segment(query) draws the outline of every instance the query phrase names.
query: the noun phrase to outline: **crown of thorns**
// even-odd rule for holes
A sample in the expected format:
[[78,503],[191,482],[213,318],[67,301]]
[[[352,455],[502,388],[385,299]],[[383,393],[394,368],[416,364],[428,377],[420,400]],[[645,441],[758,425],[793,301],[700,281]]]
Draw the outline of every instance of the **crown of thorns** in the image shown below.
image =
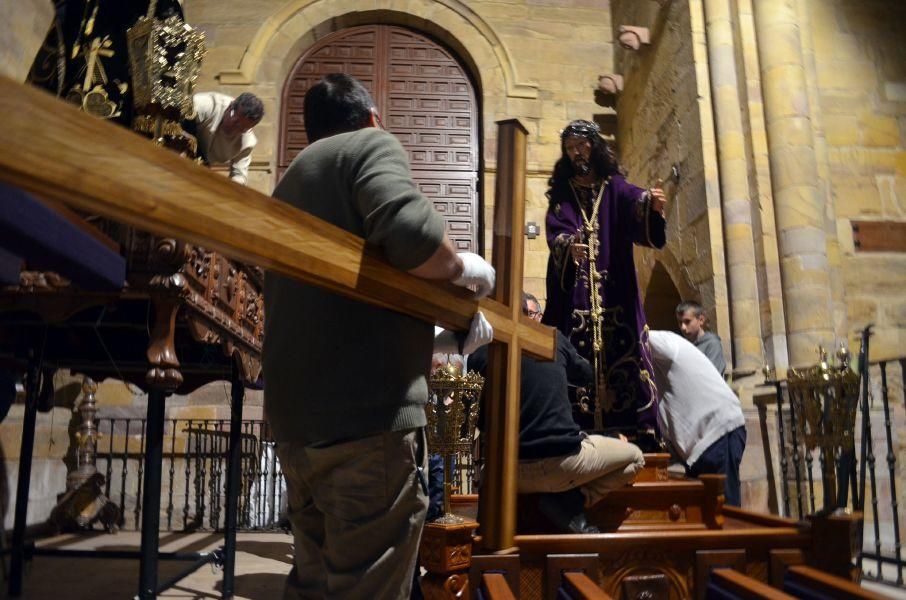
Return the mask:
[[600,130],[599,125],[593,122],[585,120],[574,120],[567,125],[567,127],[562,130],[560,136],[562,141],[568,137],[575,136],[590,138],[599,134]]

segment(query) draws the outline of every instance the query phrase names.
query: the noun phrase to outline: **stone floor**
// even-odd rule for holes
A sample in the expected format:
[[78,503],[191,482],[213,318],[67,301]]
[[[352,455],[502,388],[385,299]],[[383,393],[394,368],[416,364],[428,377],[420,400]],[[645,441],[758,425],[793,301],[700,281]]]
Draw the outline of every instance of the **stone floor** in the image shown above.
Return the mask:
[[[86,600],[130,598],[136,594],[138,578],[138,561],[43,557],[38,556],[28,565],[24,585],[24,599],[45,599]],[[238,536],[237,547],[235,598],[249,600],[269,600],[281,597],[285,576],[291,568],[291,536],[281,533],[243,533]],[[163,594],[160,598],[201,599],[220,598],[222,571],[206,564]],[[139,532],[122,532],[113,536],[101,534],[90,536],[60,536],[43,540],[41,546],[102,549],[139,549]],[[161,551],[202,551],[215,549],[223,543],[222,536],[208,533],[174,534],[161,533]],[[162,561],[158,581],[163,581],[186,567],[187,563],[180,561]],[[6,584],[4,580],[0,598],[6,598]]]

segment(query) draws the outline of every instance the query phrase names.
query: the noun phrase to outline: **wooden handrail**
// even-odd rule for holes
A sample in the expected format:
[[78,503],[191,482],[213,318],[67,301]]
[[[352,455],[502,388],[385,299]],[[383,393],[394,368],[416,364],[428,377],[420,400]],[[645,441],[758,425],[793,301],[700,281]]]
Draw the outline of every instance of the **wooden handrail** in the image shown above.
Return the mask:
[[608,550],[614,552],[644,548],[663,548],[669,546],[672,550],[737,548],[741,545],[753,548],[809,548],[811,541],[809,534],[795,528],[787,527],[766,528],[761,527],[726,530],[697,530],[622,532],[595,534],[519,535],[514,538],[522,556],[540,556],[555,554],[597,553],[605,544]]
[[731,506],[724,505],[722,509],[724,516],[751,523],[768,527],[798,527],[800,522],[794,519],[765,513],[759,513]]
[[575,571],[573,572],[564,572],[562,578],[564,591],[574,600],[611,600],[611,596],[607,594],[584,572]]
[[794,597],[768,585],[729,568],[722,568],[711,571],[711,580],[722,589],[744,600],[794,600]]
[[884,600],[884,596],[865,589],[853,582],[829,573],[810,567],[802,565],[789,567],[784,582],[784,589],[787,589],[787,582],[799,583],[805,588],[828,594],[834,598],[847,599]]
[[509,586],[504,575],[500,573],[483,573],[482,576],[481,590],[487,600],[517,600]]

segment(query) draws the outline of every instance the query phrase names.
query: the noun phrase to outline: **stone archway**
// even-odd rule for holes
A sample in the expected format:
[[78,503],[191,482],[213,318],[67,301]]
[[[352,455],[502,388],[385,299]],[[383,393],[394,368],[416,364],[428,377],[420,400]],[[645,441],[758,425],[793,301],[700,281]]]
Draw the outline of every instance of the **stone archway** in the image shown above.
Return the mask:
[[223,85],[263,84],[284,80],[296,58],[323,36],[344,28],[373,23],[393,24],[412,28],[427,33],[452,49],[465,63],[484,95],[498,95],[502,97],[537,98],[538,86],[535,82],[521,80],[507,48],[490,25],[461,0],[385,0],[380,10],[362,10],[356,1],[318,0],[292,0],[272,15],[259,27],[236,69],[220,71],[215,78]]

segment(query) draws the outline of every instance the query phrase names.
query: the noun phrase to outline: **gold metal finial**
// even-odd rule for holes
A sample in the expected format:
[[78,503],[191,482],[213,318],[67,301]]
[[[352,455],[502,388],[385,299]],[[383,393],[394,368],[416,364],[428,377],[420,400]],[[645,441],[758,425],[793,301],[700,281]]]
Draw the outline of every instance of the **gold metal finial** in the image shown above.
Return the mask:
[[98,384],[91,378],[86,376],[83,380],[81,388],[84,394],[95,394],[98,388]]
[[838,368],[842,370],[848,369],[850,365],[851,357],[850,353],[845,341],[841,341],[838,348],[836,352],[836,356],[838,364]]

